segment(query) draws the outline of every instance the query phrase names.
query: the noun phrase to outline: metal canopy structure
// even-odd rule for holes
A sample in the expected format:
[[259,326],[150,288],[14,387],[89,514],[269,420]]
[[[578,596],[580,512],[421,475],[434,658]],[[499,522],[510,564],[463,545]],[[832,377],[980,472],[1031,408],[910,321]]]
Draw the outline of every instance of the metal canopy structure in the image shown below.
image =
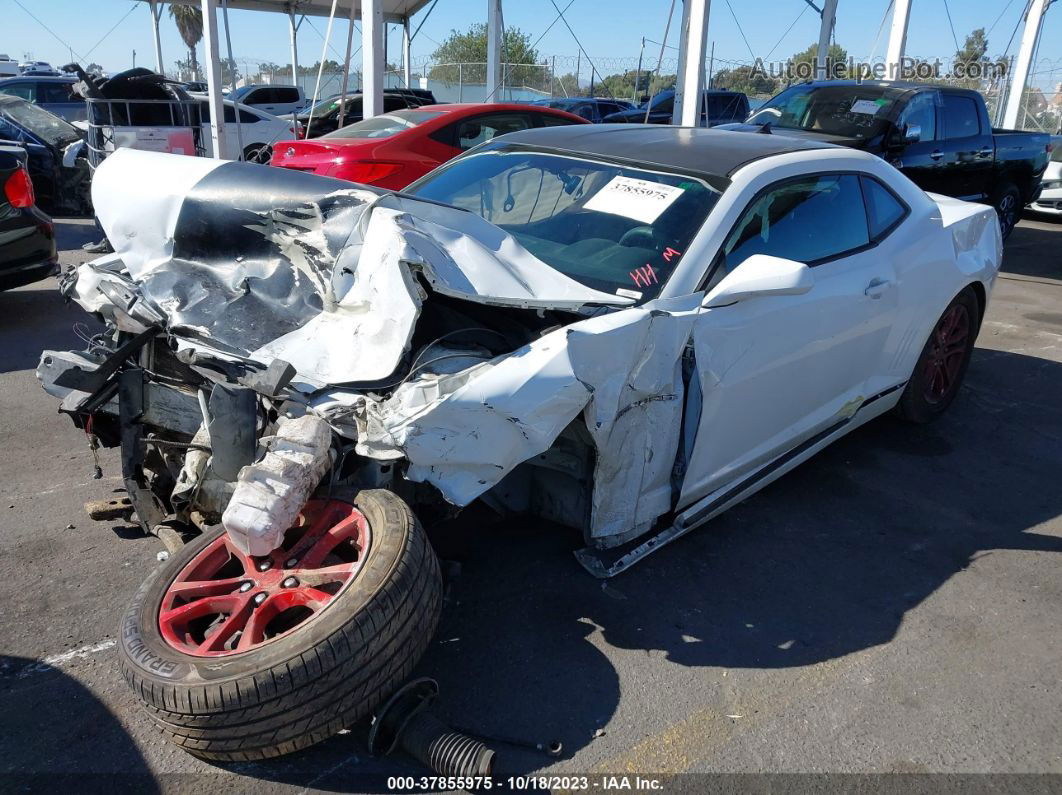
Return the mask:
[[[222,158],[225,129],[216,121],[223,118],[219,45],[218,9],[258,11],[285,15],[288,19],[291,42],[293,83],[297,84],[298,70],[297,32],[303,18],[308,16],[334,18],[340,16],[348,17],[351,27],[357,20],[362,22],[362,40],[363,110],[365,118],[381,113],[383,108],[383,78],[385,69],[384,26],[389,23],[401,24],[404,30],[405,76],[407,84],[410,76],[408,58],[409,18],[432,0],[133,0],[150,6],[156,54],[156,68],[162,73],[164,64],[159,33],[159,24],[164,4],[201,7],[204,20],[203,29],[206,60],[205,68],[211,112],[211,135],[215,157]],[[350,71],[350,50],[348,46],[344,66],[345,74]]]

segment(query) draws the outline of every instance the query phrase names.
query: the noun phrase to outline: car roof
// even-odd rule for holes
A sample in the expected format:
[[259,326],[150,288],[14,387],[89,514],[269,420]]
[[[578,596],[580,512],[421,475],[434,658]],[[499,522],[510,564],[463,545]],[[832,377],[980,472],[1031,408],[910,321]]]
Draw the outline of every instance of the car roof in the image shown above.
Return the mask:
[[0,80],[0,84],[18,81],[22,81],[31,80],[35,82],[67,82],[72,83],[77,82],[77,78],[73,76],[63,75],[21,75],[16,77],[14,76]]
[[742,166],[765,157],[797,151],[839,147],[827,143],[784,136],[666,125],[626,124],[622,125],[573,125],[534,129],[510,133],[499,139],[499,143],[508,143],[559,150],[567,153],[621,160],[648,166],[657,166],[715,178],[729,179]]

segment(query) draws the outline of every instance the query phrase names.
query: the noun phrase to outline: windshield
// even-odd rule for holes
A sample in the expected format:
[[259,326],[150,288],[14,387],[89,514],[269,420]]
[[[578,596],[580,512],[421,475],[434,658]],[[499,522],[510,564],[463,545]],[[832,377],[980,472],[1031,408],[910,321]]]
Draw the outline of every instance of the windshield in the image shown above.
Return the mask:
[[438,112],[405,110],[378,116],[355,123],[322,136],[320,138],[343,139],[376,138],[387,138],[435,118],[444,115],[444,112]]
[[852,138],[870,138],[881,132],[893,114],[898,92],[887,87],[863,85],[855,86],[803,86],[790,87],[767,102],[750,117],[747,123],[761,125],[769,122],[773,127],[805,130]]
[[[310,109],[303,110],[300,115],[307,116],[312,114],[315,118],[327,115],[338,108],[340,104],[340,96],[335,96],[317,103]],[[348,94],[346,98],[346,111],[349,112],[357,108],[357,113],[360,114],[361,102],[361,94]]]
[[37,106],[24,101],[13,101],[0,104],[0,114],[15,124],[24,128],[48,144],[54,146],[61,146],[80,138],[78,130],[61,118]]
[[648,107],[654,111],[668,111],[673,109],[674,97],[674,93],[670,91],[666,91],[658,94],[640,105],[639,108],[644,110]]
[[475,151],[433,172],[407,189],[410,193],[472,211],[509,233],[530,253],[553,268],[591,288],[642,301],[657,296],[720,195],[697,177],[631,167],[583,158],[508,147],[502,141],[493,148]]

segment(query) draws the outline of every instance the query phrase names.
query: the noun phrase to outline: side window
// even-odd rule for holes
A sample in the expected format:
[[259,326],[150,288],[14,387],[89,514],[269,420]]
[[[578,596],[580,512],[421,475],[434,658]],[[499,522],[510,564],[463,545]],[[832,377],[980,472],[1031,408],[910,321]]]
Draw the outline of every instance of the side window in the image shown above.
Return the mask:
[[239,112],[240,123],[256,123],[262,121],[262,118],[255,114],[245,109],[241,108]]
[[410,105],[406,98],[400,95],[384,94],[383,105],[384,112],[389,112],[397,110],[407,109]]
[[273,87],[270,99],[272,104],[282,104],[295,103],[299,102],[298,91],[295,87]]
[[0,93],[19,97],[23,99],[31,102],[35,101],[35,94],[33,84],[29,83],[18,83],[11,85],[7,85],[0,87]]
[[943,115],[944,137],[950,140],[980,135],[980,123],[977,105],[973,99],[963,96],[945,94],[943,101]]
[[482,116],[474,119],[464,121],[459,124],[457,132],[457,146],[463,151],[501,135],[511,132],[527,129],[530,125],[529,120],[524,114],[512,113],[502,113]]
[[854,175],[817,175],[784,182],[770,189],[752,202],[724,245],[724,269],[729,272],[753,254],[765,254],[810,264],[866,246],[870,241],[859,178]]
[[210,104],[206,101],[201,101],[197,103],[199,108],[200,122],[202,124],[209,124],[211,119],[210,114]]
[[937,139],[936,122],[936,92],[924,92],[915,95],[908,103],[900,115],[898,123],[901,127],[904,125],[921,127],[920,141],[932,141]]
[[270,89],[266,88],[259,88],[253,90],[242,100],[243,104],[271,104],[271,98]]
[[896,196],[877,180],[871,177],[863,176],[861,180],[868,222],[870,239],[875,242],[885,237],[906,216],[908,209]]
[[236,115],[234,107],[227,104],[223,105],[223,115],[225,123],[236,123]]
[[37,87],[38,101],[42,103],[70,103],[80,101],[80,97],[73,95],[73,84],[64,82],[54,82],[52,83],[39,83]]
[[566,126],[574,123],[570,119],[543,113],[535,114],[539,120],[541,126],[549,127],[554,126]]

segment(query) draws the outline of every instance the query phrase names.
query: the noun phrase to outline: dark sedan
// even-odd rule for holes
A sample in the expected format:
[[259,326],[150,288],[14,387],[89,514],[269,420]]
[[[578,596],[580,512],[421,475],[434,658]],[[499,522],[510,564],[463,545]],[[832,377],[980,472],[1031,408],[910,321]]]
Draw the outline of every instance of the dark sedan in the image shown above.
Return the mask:
[[[711,127],[721,124],[744,121],[749,113],[749,103],[745,93],[712,89],[703,91],[700,126]],[[675,90],[660,91],[639,107],[611,114],[602,119],[606,123],[640,123],[671,124],[674,108]]]
[[0,140],[15,142],[25,149],[28,156],[28,167],[38,203],[45,211],[54,214],[87,214],[90,208],[89,188],[91,176],[87,161],[77,153],[79,146],[83,151],[82,135],[78,129],[59,117],[18,97],[0,94]]
[[632,103],[626,100],[608,99],[602,99],[590,97],[564,97],[538,100],[531,104],[562,110],[584,118],[593,123],[601,122],[604,118],[612,114],[632,109]]
[[26,152],[21,147],[9,144],[0,144],[0,255],[0,291],[36,282],[53,272],[57,264],[57,255],[53,225],[50,219],[35,206],[33,185],[28,173]]

